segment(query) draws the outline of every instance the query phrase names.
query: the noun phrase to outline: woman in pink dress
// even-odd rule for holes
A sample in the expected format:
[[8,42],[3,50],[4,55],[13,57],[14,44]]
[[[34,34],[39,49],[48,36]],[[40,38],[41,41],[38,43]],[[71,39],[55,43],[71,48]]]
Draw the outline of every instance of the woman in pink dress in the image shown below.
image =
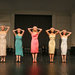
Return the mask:
[[32,37],[31,44],[31,51],[33,60],[33,64],[35,62],[37,62],[37,54],[39,51],[39,47],[38,36],[42,30],[43,29],[38,28],[35,26],[32,28],[28,28],[28,30],[30,33]]

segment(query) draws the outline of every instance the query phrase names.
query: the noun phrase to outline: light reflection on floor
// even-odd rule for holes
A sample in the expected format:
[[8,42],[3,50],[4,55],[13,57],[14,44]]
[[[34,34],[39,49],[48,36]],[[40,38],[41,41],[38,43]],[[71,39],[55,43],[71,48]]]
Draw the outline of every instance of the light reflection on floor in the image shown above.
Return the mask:
[[[31,57],[27,56],[27,58],[30,58],[26,60],[21,63],[18,63],[14,62],[14,60],[15,58],[11,56],[12,57],[8,57],[6,63],[0,63],[0,75],[74,75],[75,73],[75,62],[74,58],[75,58],[74,56],[69,58],[67,63],[61,63],[61,59],[58,57],[55,58],[55,62],[54,63],[50,63],[48,62],[49,60],[48,61],[46,56],[43,61],[43,57],[41,58],[42,60],[41,62],[40,58],[38,63],[32,63],[31,59],[32,61]],[[56,62],[58,58],[60,59],[59,62]],[[46,58],[46,62],[45,60]]]

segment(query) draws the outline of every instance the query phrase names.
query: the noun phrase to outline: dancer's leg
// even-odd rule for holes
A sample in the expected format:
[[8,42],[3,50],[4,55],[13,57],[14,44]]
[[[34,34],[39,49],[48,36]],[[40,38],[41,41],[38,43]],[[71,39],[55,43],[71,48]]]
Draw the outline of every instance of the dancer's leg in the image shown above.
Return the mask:
[[19,54],[19,63],[21,60],[21,56]]
[[35,62],[37,62],[37,52],[35,55]]
[[18,55],[16,55],[16,61],[18,61]]
[[5,57],[4,55],[3,60],[5,63]]
[[3,60],[3,56],[1,56],[1,63]]
[[52,62],[52,55],[50,53],[50,62]]
[[64,56],[62,54],[62,62],[64,62]]
[[66,62],[66,56],[65,54],[64,58],[65,64]]
[[52,54],[52,63],[54,60],[54,54]]
[[33,61],[34,63],[35,57],[34,59],[34,54],[32,54]]

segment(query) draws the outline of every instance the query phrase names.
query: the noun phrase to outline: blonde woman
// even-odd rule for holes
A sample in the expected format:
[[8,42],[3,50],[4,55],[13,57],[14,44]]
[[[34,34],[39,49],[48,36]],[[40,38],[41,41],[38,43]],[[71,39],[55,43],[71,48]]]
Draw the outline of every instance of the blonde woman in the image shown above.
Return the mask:
[[55,38],[56,36],[59,32],[60,31],[56,29],[52,27],[53,28],[51,28],[47,30],[46,31],[47,35],[48,34],[50,40],[49,43],[49,47],[48,45],[49,49],[50,59],[50,62],[53,62],[54,58],[55,48]]
[[5,62],[6,61],[5,56],[6,58],[6,38],[7,32],[8,32],[10,27],[9,26],[5,26],[4,25],[0,26],[1,31],[0,29],[0,50],[1,62]]
[[38,36],[42,30],[43,29],[38,28],[35,26],[32,28],[28,28],[28,30],[30,33],[32,37],[31,44],[31,50],[33,61],[33,63],[36,63],[37,61],[37,54],[39,51],[39,47]]

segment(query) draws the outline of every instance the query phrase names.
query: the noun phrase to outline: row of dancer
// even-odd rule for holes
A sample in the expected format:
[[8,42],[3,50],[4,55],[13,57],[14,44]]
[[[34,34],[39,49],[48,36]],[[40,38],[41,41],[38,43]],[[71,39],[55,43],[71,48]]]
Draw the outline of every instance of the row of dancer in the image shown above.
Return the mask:
[[[55,50],[55,38],[57,34],[60,34],[62,41],[61,46],[61,50],[62,62],[66,62],[67,47],[67,39],[71,34],[72,33],[66,30],[63,30],[61,31],[54,28],[49,28],[51,29],[46,30],[46,32],[48,35],[50,39],[49,44],[48,48],[49,46],[49,50],[50,62],[53,62]],[[41,28],[37,28],[35,25],[33,28],[28,28],[28,30],[30,33],[32,38],[31,43],[31,51],[33,60],[33,64],[35,62],[36,64],[37,60],[37,55],[39,52],[39,44],[38,37],[42,30]],[[20,61],[18,62],[20,62],[21,60],[21,56],[23,56],[22,40],[22,38],[23,34],[24,36],[24,30],[23,30],[19,28],[18,28],[14,30],[13,31],[13,32],[15,36],[16,40],[15,41],[15,48],[16,62]],[[6,37],[5,39],[7,32],[8,32],[10,27],[6,26],[0,26],[1,29],[0,34],[0,50],[1,62],[5,62],[6,52]],[[4,29],[7,28],[6,30]],[[17,30],[17,34],[16,32]]]
[[[62,30],[62,31],[60,31],[54,28],[52,28],[47,30],[46,31],[50,39],[50,41],[49,41],[49,46],[48,46],[49,47],[49,54],[50,54],[50,62],[53,62],[54,59],[54,53],[55,53],[55,38],[58,33],[60,36],[62,41],[61,43],[61,56],[62,56],[62,62],[66,62],[66,55],[67,55],[67,40],[69,36],[71,35],[71,32],[68,31],[67,30]],[[48,32],[51,31],[51,33]],[[55,31],[56,31],[56,32]],[[54,33],[55,32],[55,33]]]

